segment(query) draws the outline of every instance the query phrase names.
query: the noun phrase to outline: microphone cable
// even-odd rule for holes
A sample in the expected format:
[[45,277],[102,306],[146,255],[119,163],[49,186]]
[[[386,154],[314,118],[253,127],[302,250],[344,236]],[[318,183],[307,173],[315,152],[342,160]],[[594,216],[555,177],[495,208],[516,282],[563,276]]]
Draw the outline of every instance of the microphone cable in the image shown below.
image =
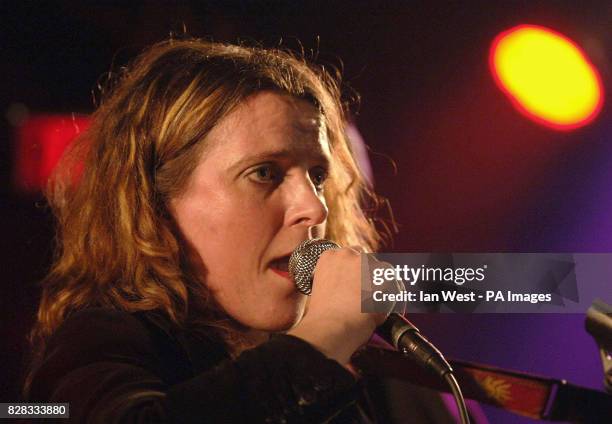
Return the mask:
[[452,393],[456,404],[462,424],[470,424],[469,416],[463,395],[459,385],[453,373],[453,369],[438,349],[422,335],[416,326],[415,326],[403,316],[397,313],[391,313],[382,325],[377,328],[376,333],[395,348],[398,351],[405,355],[413,358],[422,366],[433,371],[445,380],[450,387]]
[[470,424],[469,415],[467,409],[462,392],[458,383],[453,373],[449,372],[444,375],[445,380],[446,380],[450,387],[457,406],[462,424]]

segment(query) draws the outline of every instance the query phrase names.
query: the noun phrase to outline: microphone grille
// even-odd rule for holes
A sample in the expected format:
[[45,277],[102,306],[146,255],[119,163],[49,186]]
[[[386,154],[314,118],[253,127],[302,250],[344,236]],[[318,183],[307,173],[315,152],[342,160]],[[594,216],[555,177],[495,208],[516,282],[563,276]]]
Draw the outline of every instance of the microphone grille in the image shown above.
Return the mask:
[[303,242],[295,249],[290,257],[288,267],[288,272],[293,279],[298,290],[303,294],[310,295],[312,291],[312,285],[315,267],[319,258],[324,251],[332,249],[340,249],[339,245],[329,240],[323,239],[310,239]]

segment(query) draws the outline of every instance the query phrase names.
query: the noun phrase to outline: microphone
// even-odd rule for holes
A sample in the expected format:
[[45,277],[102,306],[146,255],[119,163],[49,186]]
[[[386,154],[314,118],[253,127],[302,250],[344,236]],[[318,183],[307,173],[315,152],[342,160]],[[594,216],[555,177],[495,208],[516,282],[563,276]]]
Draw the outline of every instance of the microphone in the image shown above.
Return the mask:
[[[410,355],[418,363],[424,367],[433,371],[447,382],[455,399],[462,424],[470,424],[470,419],[460,387],[453,373],[453,369],[438,349],[434,346],[424,337],[420,333],[417,327],[400,314],[390,313],[382,325],[377,328],[376,333],[396,349],[406,355]],[[303,242],[295,249],[289,259],[288,270],[295,283],[298,290],[307,295],[311,294],[315,267],[320,256],[325,250],[340,249],[339,245],[329,240],[321,239],[311,239]]]
[[[397,313],[391,313],[383,324],[377,328],[376,333],[397,350],[410,355],[423,366],[432,370],[442,378],[454,371],[440,351],[427,340],[412,323],[403,316]],[[321,239],[311,239],[303,242],[295,249],[289,259],[288,270],[298,289],[302,294],[311,295],[315,267],[319,258],[324,251],[328,250],[339,249],[339,245],[329,240]]]

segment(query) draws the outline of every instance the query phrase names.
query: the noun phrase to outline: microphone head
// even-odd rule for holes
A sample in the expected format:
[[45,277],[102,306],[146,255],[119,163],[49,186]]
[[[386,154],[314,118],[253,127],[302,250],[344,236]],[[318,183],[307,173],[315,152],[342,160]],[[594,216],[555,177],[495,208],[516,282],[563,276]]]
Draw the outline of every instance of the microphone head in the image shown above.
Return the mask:
[[298,290],[302,293],[307,295],[311,295],[315,267],[319,258],[324,251],[332,249],[340,249],[339,245],[329,240],[323,239],[310,239],[303,242],[295,249],[290,257],[288,267],[288,271],[295,283]]

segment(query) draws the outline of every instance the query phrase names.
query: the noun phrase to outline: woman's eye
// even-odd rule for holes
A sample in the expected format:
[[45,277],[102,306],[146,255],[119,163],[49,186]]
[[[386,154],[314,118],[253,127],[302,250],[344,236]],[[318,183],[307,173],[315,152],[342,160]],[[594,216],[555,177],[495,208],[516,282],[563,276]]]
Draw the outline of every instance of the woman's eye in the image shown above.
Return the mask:
[[324,167],[315,167],[310,170],[310,176],[311,180],[317,189],[319,190],[323,189],[324,184],[328,176],[328,171]]
[[262,165],[253,170],[249,175],[253,179],[257,182],[263,182],[263,183],[276,181],[281,177],[281,172],[277,168],[272,165]]

